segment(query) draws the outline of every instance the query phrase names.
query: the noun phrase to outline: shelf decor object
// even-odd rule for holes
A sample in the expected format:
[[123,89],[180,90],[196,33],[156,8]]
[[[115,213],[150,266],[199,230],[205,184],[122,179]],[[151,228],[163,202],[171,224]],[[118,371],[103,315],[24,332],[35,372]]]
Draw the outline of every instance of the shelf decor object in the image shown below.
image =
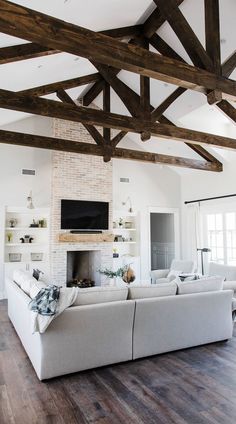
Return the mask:
[[22,254],[20,253],[9,253],[9,261],[12,262],[21,262]]

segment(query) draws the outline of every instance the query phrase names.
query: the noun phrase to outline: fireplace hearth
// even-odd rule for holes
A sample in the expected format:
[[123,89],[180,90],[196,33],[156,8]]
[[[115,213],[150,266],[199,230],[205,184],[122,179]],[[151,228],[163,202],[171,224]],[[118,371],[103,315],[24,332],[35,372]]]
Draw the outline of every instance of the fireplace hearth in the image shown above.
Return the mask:
[[97,250],[91,251],[67,251],[67,286],[87,287],[91,287],[95,285],[101,285],[101,277],[99,271],[101,264],[101,252]]

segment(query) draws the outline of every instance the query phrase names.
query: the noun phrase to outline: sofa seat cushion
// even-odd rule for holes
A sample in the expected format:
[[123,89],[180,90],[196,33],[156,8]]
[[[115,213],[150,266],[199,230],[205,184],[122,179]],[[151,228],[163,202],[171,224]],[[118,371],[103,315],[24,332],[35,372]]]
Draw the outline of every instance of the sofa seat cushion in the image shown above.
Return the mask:
[[117,301],[122,301],[127,299],[128,293],[128,287],[92,287],[90,288],[78,289],[78,293],[77,298],[73,305],[74,306],[86,305],[93,304],[103,303]]
[[180,279],[177,281],[175,280],[177,284],[178,288],[178,295],[179,295],[204,292],[214,291],[218,291],[223,289],[223,278],[221,277],[210,277],[208,278],[200,279],[192,281],[185,281],[181,282]]
[[129,290],[128,299],[134,299],[151,298],[155,297],[168,296],[175,295],[177,290],[177,285],[173,282],[168,282],[168,283],[140,286],[133,286],[129,287]]

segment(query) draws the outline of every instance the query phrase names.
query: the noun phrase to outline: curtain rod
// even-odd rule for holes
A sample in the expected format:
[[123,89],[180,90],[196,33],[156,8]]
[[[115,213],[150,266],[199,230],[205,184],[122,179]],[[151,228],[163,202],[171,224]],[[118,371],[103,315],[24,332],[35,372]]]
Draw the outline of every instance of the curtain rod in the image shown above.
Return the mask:
[[195,203],[203,202],[207,201],[220,199],[232,197],[236,197],[236,194],[231,194],[229,195],[225,195],[216,197],[212,197],[206,198],[195,200],[189,201],[185,201],[184,204],[188,204]]

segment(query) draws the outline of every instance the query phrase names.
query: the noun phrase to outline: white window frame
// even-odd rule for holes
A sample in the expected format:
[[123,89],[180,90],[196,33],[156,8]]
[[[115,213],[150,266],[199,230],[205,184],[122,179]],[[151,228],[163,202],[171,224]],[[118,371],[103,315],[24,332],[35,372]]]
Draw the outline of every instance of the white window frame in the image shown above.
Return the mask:
[[210,247],[212,246],[208,246],[208,235],[207,220],[207,216],[211,214],[222,214],[223,216],[223,263],[228,266],[228,254],[227,239],[226,218],[226,214],[229,213],[235,213],[236,215],[236,202],[234,201],[228,202],[224,202],[220,201],[218,204],[210,205],[201,205],[202,229],[202,238],[204,246],[205,247]]

